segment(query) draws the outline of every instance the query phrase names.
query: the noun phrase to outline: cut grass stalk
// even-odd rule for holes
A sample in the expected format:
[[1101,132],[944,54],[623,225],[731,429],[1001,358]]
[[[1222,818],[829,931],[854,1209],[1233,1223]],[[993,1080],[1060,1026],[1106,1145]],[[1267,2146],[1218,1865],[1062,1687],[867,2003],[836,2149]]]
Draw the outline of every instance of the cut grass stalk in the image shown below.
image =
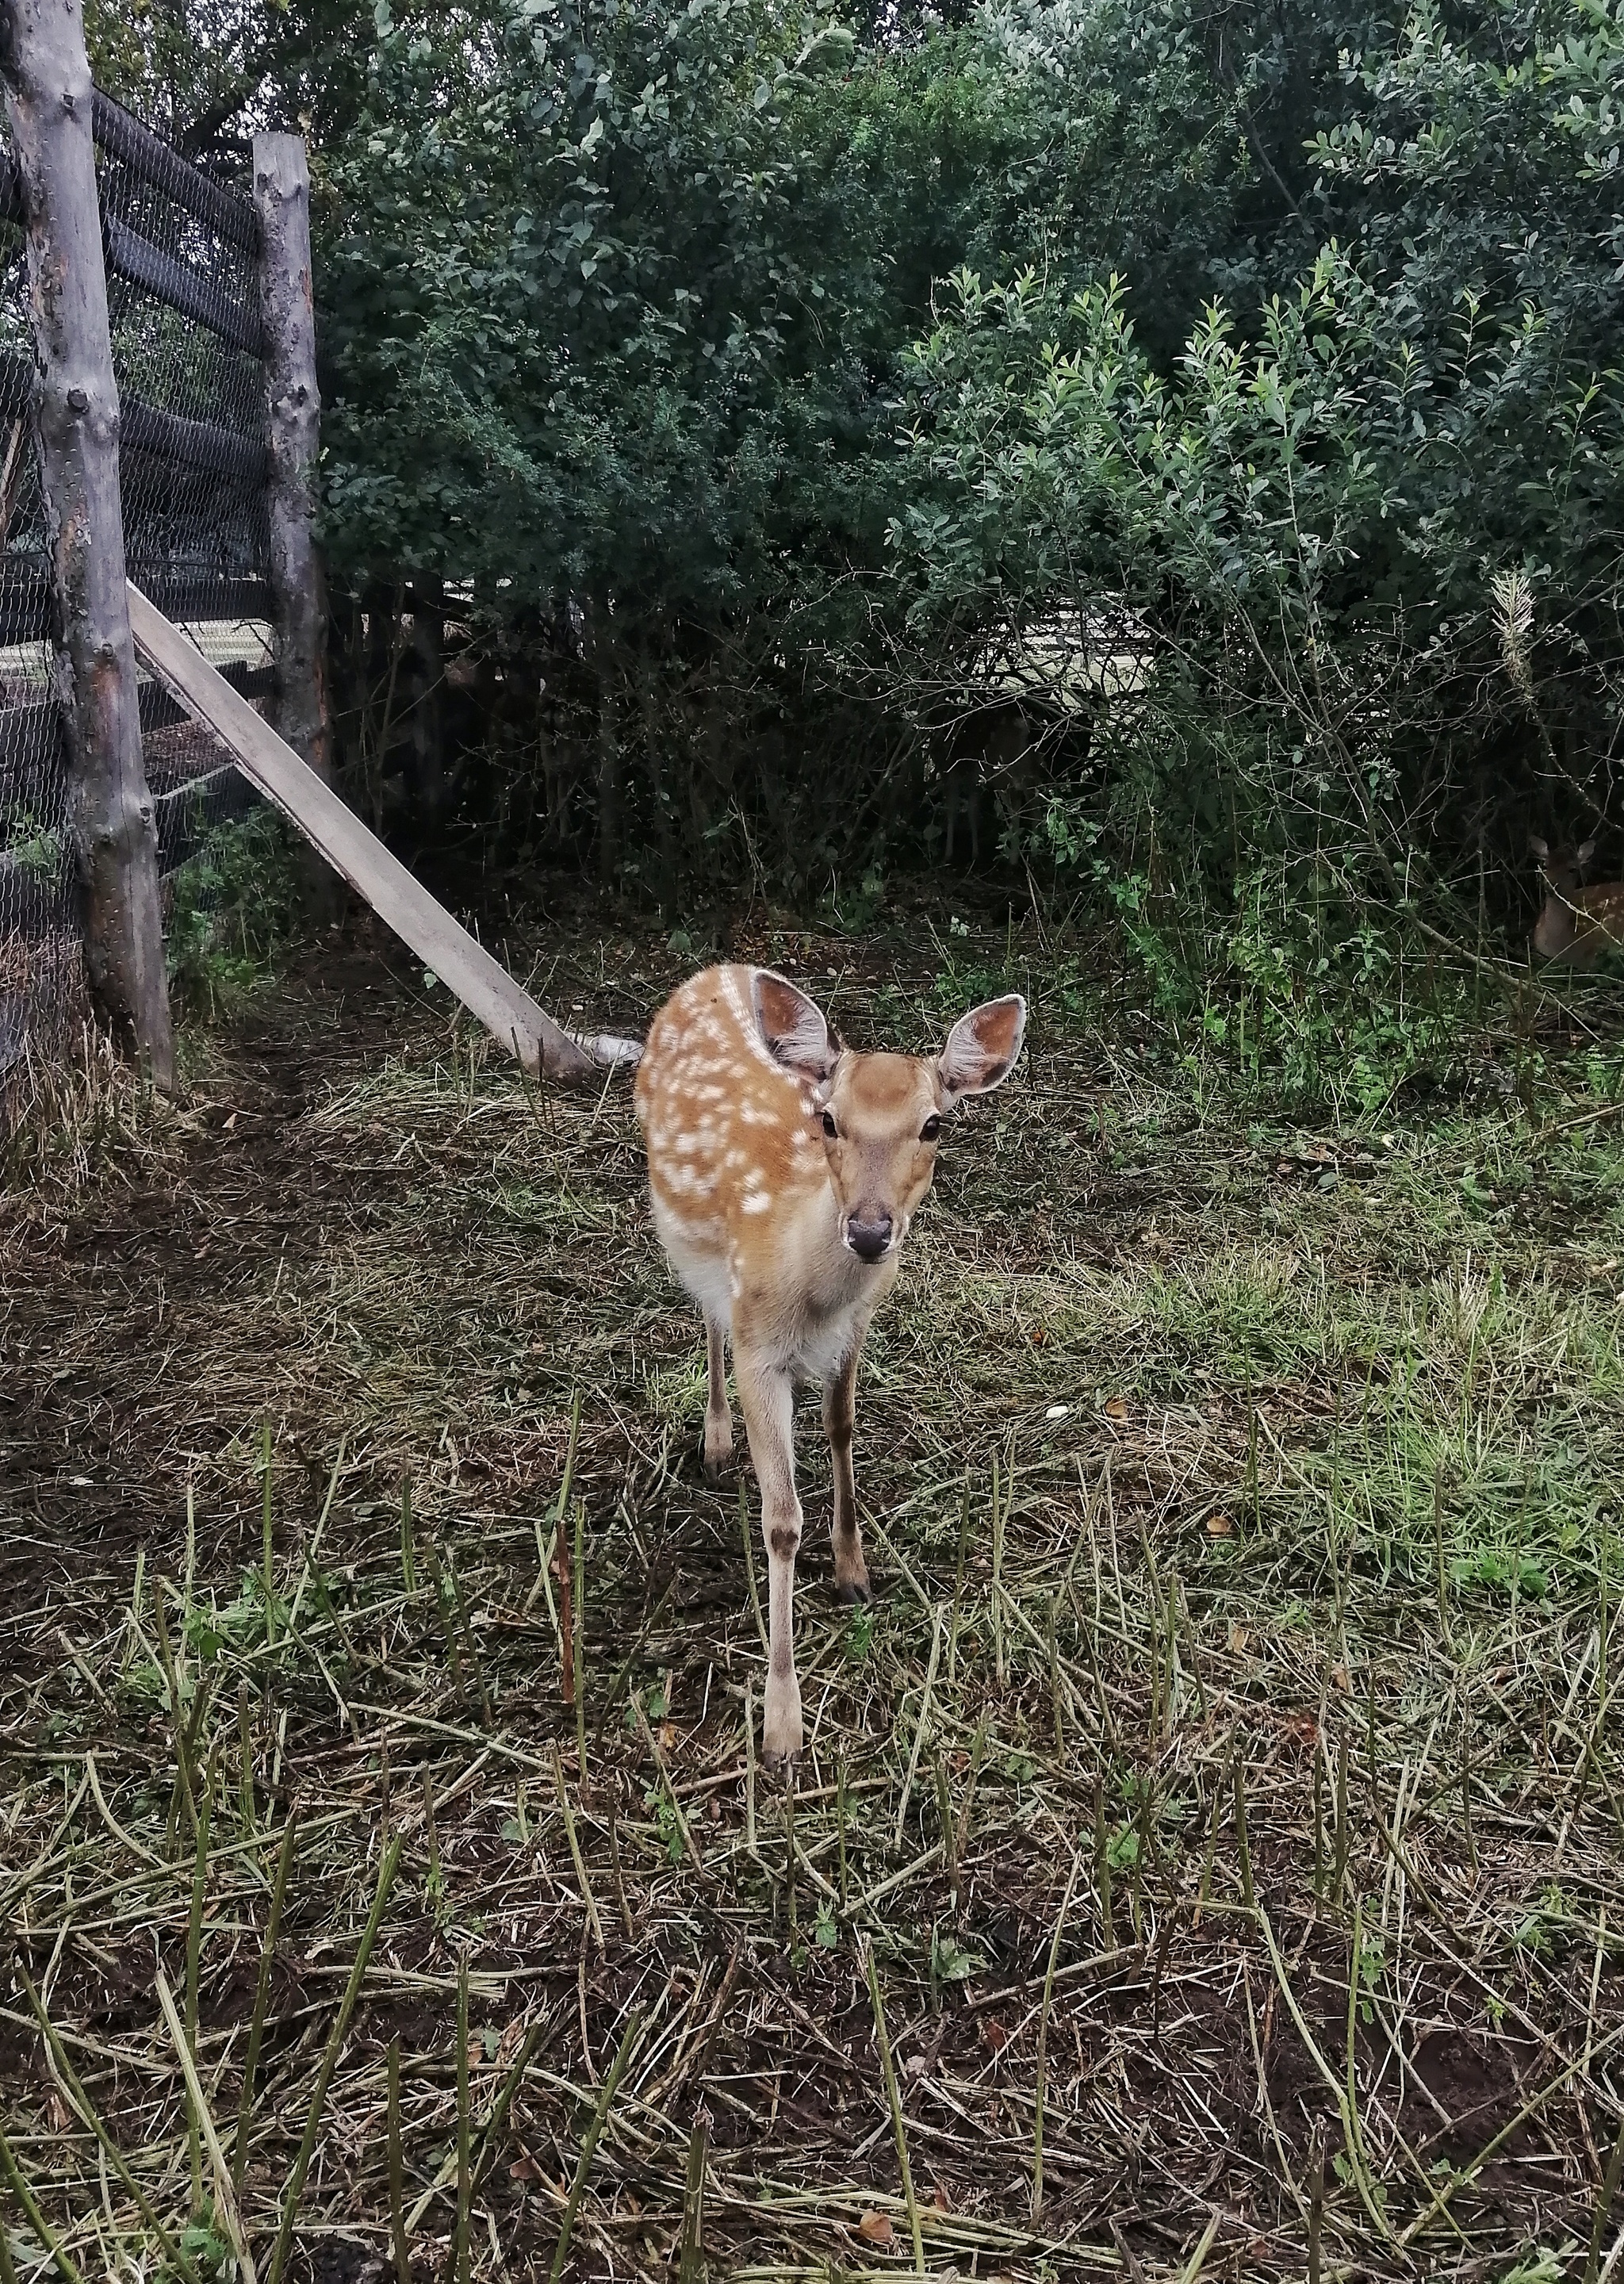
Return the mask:
[[306,2178],[320,2126],[323,2110],[397,1870],[402,1842],[399,1834],[392,1842],[381,1865],[375,1896],[337,2017],[326,2045],[308,2113],[304,2131],[283,2199],[283,2210],[269,2272],[269,2284],[278,2284],[285,2264]]
[[473,2189],[476,2194],[499,2147],[512,2102],[543,2034],[545,2025],[538,2022],[529,2027],[519,2052],[507,2072],[474,2154],[471,2176]]
[[1342,2124],[1347,2168],[1366,2212],[1385,2245],[1399,2242],[1372,2181],[1362,2152],[1356,2122],[1350,2112],[1347,2088],[1331,2067],[1295,1994],[1267,1911],[1258,1907],[1251,1914],[1263,1936],[1277,1985],[1305,2048],[1331,2096]]
[[702,2112],[691,2129],[685,2167],[680,2259],[678,2284],[703,2284],[704,2270],[703,2242],[705,2171],[708,2137],[708,2122]]
[[1057,1623],[1060,1592],[1058,1589],[1050,1603],[1047,1623],[1048,1672],[1057,1761],[1064,1767],[1066,1748],[1066,1740],[1062,1695],[1062,1685],[1057,1640]]
[[467,1693],[455,1603],[448,1592],[443,1568],[437,1551],[431,1541],[425,1548],[425,1565],[434,1590],[434,1604],[456,1690],[465,1704]]
[[623,1877],[619,1839],[619,1779],[610,1793],[607,1821],[612,1875],[624,1935],[629,1941],[634,1934],[634,1923]]
[[239,1814],[241,1835],[246,1839],[251,1836],[258,1826],[254,1780],[254,1761],[250,1689],[247,1679],[239,1680],[238,1701],[238,1718],[239,1756]]
[[582,1393],[578,1387],[573,1391],[566,1458],[555,1513],[555,1537],[560,1545],[563,1527],[569,1511],[579,1446],[580,1429],[582,1412]]
[[[82,2284],[82,2274],[49,2225],[19,2167],[3,2126],[0,2126],[0,2171],[10,2186],[25,2218],[65,2284]],[[4,2215],[0,2213],[0,2230],[4,2229]]]
[[650,1634],[668,1607],[677,1582],[674,1576],[645,1615],[636,1637],[603,1699],[593,1732],[594,1744],[601,1746],[611,1714],[620,1701],[621,1693]]
[[966,1469],[961,1496],[961,1512],[949,1645],[949,1678],[950,1683],[956,1679],[956,1658],[962,1612],[963,1592],[971,1514],[970,1475]]
[[1600,2268],[1602,2242],[1624,2168],[1624,2124],[1621,2124],[1610,2155],[1597,2200],[1594,2222],[1583,2275],[1583,2284],[1597,2284]]
[[1309,2169],[1308,2234],[1308,2284],[1321,2284],[1321,2244],[1324,2202],[1325,2147],[1322,2131],[1316,2130]]
[[941,1643],[941,1624],[933,1623],[930,1653],[909,1764],[901,1794],[893,1842],[893,1854],[900,1857],[910,1805],[926,1733]]
[[446,1550],[446,1563],[450,1576],[456,1618],[465,1644],[479,1695],[482,1725],[488,1731],[494,1726],[494,1713],[476,1638],[467,1607],[460,1574],[452,1547],[448,1540]]
[[602,2087],[580,2150],[575,2171],[566,2199],[549,2276],[549,2284],[558,2284],[566,2262],[575,2220],[597,2145],[644,2027],[644,2016],[642,2011],[635,2014],[621,2039]]
[[573,1584],[570,1562],[566,1553],[564,1527],[560,1522],[555,1529],[553,1538],[553,1565],[558,1592],[558,1626],[561,1701],[566,1708],[574,1706],[576,1662],[575,1655]]
[[1004,1531],[1004,1515],[1001,1495],[999,1459],[995,1448],[992,1456],[992,1574],[990,1612],[995,1649],[995,1668],[997,1685],[1002,1691],[1006,1680],[1006,1658],[1003,1616],[1002,1574]]
[[17,2284],[16,2274],[12,2255],[9,2222],[4,2202],[0,2200],[0,2284]]
[[786,1771],[783,1791],[785,1804],[785,1854],[784,1889],[786,1897],[790,1956],[793,1961],[799,1950],[796,1896],[794,1809],[796,1787],[793,1766]]
[[[756,1826],[756,1765],[752,1683],[747,1679],[746,1683],[743,1711],[746,1759],[746,1849],[753,1857],[758,1853]],[[844,1830],[842,1826],[842,1861],[844,1858]]]
[[[25,1995],[48,2046],[59,2077],[69,2100],[97,2141],[105,2158],[121,2183],[165,2256],[188,2284],[199,2284],[194,2265],[172,2238],[143,2187],[131,2171],[82,2084],[41,1998],[25,1962],[19,1955],[13,1966],[23,1984]],[[0,2236],[4,2234],[4,2218],[0,2217]]]
[[272,1428],[269,1416],[262,1424],[262,1587],[265,1609],[265,1638],[267,1649],[276,1646],[275,1577],[273,1537]]
[[441,1861],[432,1770],[426,1764],[423,1771],[423,1787],[425,1829],[429,1862],[429,1883],[432,1890],[438,1895],[443,1889],[443,1877]]
[[[160,1968],[155,1977],[155,1989],[180,2061],[191,2111],[207,2145],[216,2183],[216,2204],[246,2284],[258,2284],[231,2181],[230,2172],[198,2072],[194,2033],[190,2033],[181,2020],[167,1981]],[[200,2191],[194,2193],[194,2211],[204,2210]]]
[[1238,1750],[1234,1765],[1234,1800],[1237,1841],[1241,1881],[1243,1903],[1250,1909],[1255,1903],[1246,1811],[1244,1751]]
[[585,1716],[585,1639],[586,1636],[584,1553],[585,1500],[576,1501],[574,1526],[574,1693],[579,1780],[584,1786],[587,1776]]
[[457,2284],[469,2284],[470,2262],[471,2161],[471,2134],[468,2057],[469,2035],[468,1958],[465,1947],[459,1955],[457,1983],[456,2127],[456,2206],[449,2268]]
[[[942,1753],[938,1748],[933,1756],[939,1819],[947,1870],[951,1910],[956,1919],[960,1905],[960,1879],[958,1857],[949,1777]],[[844,1830],[842,1815],[840,1853],[842,1905],[846,1902]]]
[[1201,2274],[1221,2225],[1222,2215],[1215,2211],[1210,2218],[1179,2279],[1179,2284],[1195,2284]]
[[409,1597],[416,1595],[417,1584],[411,1479],[410,1473],[402,1471],[400,1481],[400,1559],[403,1590]]
[[962,1865],[966,1852],[977,1789],[987,1739],[987,1723],[984,1716],[979,1723],[972,1740],[964,1795],[958,1819],[953,1847],[955,1859]]
[[560,1755],[555,1743],[552,1753],[555,1788],[565,1826],[566,1840],[576,1874],[584,1907],[600,1957],[606,1952],[606,1944],[603,1926],[584,1863],[574,1815],[568,1797]]
[[[183,1719],[178,1673],[172,1649],[164,1605],[163,1581],[155,1579],[152,1596],[155,1631],[162,1674],[167,1689],[176,1759],[176,1787],[195,1841],[198,1820],[195,1788],[187,1738],[187,1725]],[[173,1807],[166,1839],[172,1837],[174,1827]]]
[[240,2199],[246,2170],[249,2132],[256,2092],[256,2074],[288,1877],[297,1848],[298,1825],[291,1814],[283,1833],[274,1878],[266,1931],[261,1956],[239,2106],[231,2173],[233,2191]]
[[903,2114],[886,2025],[876,1956],[871,1938],[865,1938],[862,1946],[886,2098],[890,2112],[913,2249],[916,2273],[925,2274],[920,2213],[911,2178]]
[[1035,2096],[1034,2156],[1031,2218],[1035,2227],[1041,2210],[1042,2199],[1043,2132],[1046,2085],[1047,2040],[1056,1975],[1066,1924],[1081,1863],[1074,1852],[1067,1881],[1057,1916],[1048,1959],[1039,2017]]
[[[194,1870],[184,1954],[185,2031],[188,2052],[194,2064],[197,2052],[199,1983],[202,1922],[208,1864],[209,1838],[217,1770],[218,1747],[207,1772],[199,1812]],[[193,2210],[202,2206],[201,2121],[190,2098],[191,2078],[189,2075],[188,2140],[191,2167]]]
[[1357,2009],[1362,1975],[1362,1899],[1355,1897],[1351,1942],[1346,2029],[1346,2116],[1352,2143],[1351,2154],[1363,2163],[1363,2148],[1359,2120],[1356,2063]]
[[412,2284],[410,2254],[405,2223],[403,2199],[403,2155],[401,2105],[401,2058],[399,2032],[391,2038],[386,2059],[387,2100],[388,2185],[391,2235],[396,2284]]
[[1436,1570],[1436,1586],[1440,1623],[1446,1647],[1453,1654],[1454,1647],[1449,1611],[1443,1524],[1443,1476],[1441,1468],[1434,1472],[1433,1507]]
[[690,1825],[669,1775],[659,1742],[652,1732],[640,1701],[635,1695],[631,1701],[642,1736],[654,1762],[657,1778],[674,1818],[686,1852],[696,1872],[704,1876],[704,1866],[694,1841]]

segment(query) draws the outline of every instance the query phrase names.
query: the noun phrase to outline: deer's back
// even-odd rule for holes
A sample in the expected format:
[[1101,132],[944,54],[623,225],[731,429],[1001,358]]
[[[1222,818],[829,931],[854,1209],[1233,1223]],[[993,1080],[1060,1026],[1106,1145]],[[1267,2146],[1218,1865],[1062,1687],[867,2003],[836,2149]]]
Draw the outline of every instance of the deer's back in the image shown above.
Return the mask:
[[634,1107],[645,1138],[651,1188],[663,1237],[671,1229],[687,1248],[725,1254],[758,1244],[827,1181],[824,1160],[814,1132],[811,1085],[786,1069],[769,1054],[750,1012],[751,969],[733,965],[705,970],[678,989],[652,1025],[636,1080]]

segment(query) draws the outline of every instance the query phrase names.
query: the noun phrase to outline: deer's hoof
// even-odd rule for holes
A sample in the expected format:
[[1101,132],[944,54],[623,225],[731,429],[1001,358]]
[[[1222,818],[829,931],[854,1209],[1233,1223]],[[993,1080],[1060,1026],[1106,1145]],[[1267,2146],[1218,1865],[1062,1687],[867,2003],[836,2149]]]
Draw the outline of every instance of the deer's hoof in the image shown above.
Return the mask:
[[764,1712],[762,1743],[762,1762],[770,1770],[793,1764],[800,1757],[802,1746],[802,1719],[799,1691],[793,1686],[779,1693],[769,1685]]
[[731,1463],[733,1453],[733,1435],[730,1419],[714,1427],[707,1420],[702,1444],[702,1461],[706,1478],[713,1483],[720,1480]]
[[843,1604],[862,1606],[871,1604],[873,1593],[868,1581],[864,1579],[839,1582],[837,1585],[838,1599]]

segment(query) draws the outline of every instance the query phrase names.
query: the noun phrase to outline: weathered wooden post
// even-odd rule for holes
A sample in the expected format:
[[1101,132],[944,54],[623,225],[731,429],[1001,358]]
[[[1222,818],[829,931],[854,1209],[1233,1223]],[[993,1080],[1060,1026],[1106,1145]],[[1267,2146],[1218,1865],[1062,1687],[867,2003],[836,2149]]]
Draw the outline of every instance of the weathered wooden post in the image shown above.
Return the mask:
[[316,378],[310,246],[308,170],[304,141],[292,133],[256,133],[253,141],[254,198],[261,225],[260,287],[269,464],[270,581],[274,617],[275,721],[280,734],[324,781],[332,781],[332,737],[326,671],[326,599],[321,564],[314,536],[320,405]]
[[69,832],[82,890],[87,966],[93,997],[166,1091],[174,1088],[174,1046],[165,967],[153,810],[144,769],[135,662],[128,613],[119,472],[119,402],[113,371],[92,129],[92,90],[80,0],[5,0],[0,6],[0,62],[24,205],[35,377],[35,417],[56,610],[56,690],[65,719],[70,776]]

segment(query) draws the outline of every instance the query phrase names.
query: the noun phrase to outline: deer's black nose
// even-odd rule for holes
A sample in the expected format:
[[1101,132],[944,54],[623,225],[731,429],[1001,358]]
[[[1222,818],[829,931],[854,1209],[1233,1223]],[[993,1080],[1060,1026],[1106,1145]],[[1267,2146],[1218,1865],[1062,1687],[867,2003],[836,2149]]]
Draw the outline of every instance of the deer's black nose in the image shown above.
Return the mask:
[[893,1219],[889,1212],[857,1212],[847,1218],[847,1240],[851,1249],[863,1260],[871,1263],[878,1261],[889,1248],[894,1227]]

